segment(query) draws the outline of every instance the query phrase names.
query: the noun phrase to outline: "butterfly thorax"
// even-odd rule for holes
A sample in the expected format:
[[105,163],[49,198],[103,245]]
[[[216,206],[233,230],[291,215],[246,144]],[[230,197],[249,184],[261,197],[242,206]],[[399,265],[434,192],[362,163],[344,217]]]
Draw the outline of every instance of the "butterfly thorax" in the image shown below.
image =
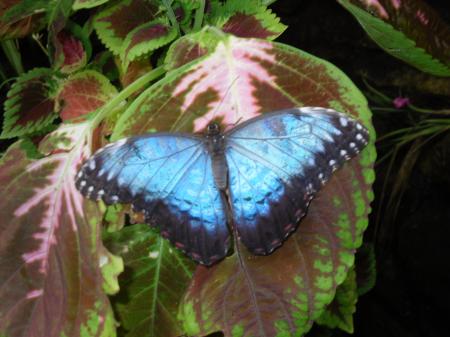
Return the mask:
[[208,151],[211,157],[211,162],[214,178],[216,185],[219,190],[226,190],[228,183],[228,168],[225,156],[225,136],[221,133],[219,124],[215,123],[210,123],[207,128],[206,138]]

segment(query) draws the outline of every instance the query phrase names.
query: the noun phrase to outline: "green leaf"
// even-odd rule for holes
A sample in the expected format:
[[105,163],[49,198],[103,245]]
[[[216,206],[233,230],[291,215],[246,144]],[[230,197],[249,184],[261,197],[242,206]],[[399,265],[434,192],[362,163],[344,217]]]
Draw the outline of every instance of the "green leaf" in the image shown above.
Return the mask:
[[[438,76],[450,76],[450,46],[447,42],[450,35],[450,27],[424,2],[420,1],[396,2],[381,0],[375,3],[371,7],[358,1],[339,0],[340,4],[350,12],[358,21],[370,37],[385,51],[422,71]],[[351,2],[356,2],[356,5]]]
[[347,277],[343,283],[336,289],[336,294],[332,302],[327,307],[323,314],[315,322],[319,324],[333,329],[338,328],[349,333],[353,333],[353,315],[356,310],[356,304],[358,296],[356,281],[356,274],[354,268],[351,268],[348,273]]
[[57,116],[54,110],[54,101],[53,96],[57,85],[57,81],[51,69],[45,68],[36,68],[19,77],[8,92],[7,99],[4,104],[5,113],[2,133],[0,138],[11,138],[33,133],[40,131],[50,125]]
[[371,290],[375,286],[376,280],[376,259],[375,254],[374,245],[369,243],[364,243],[358,250],[356,254],[355,268],[356,274],[356,278],[358,294],[360,296],[365,294]]
[[281,23],[279,18],[259,0],[248,0],[243,7],[242,0],[227,0],[223,5],[217,2],[212,2],[212,7],[211,14],[208,21],[213,25],[219,27],[225,32],[241,37],[251,38],[251,37],[268,39],[273,40],[283,33],[287,26]]
[[183,333],[180,324],[177,320],[177,312],[178,304],[189,283],[195,264],[170,245],[170,243],[164,239],[147,225],[139,224],[126,227],[117,232],[105,233],[104,237],[106,246],[115,254],[121,255],[125,263],[125,271],[119,278],[121,291],[113,299],[113,303],[118,314],[124,331],[122,336],[131,337],[155,337],[178,336]]
[[78,10],[87,8],[91,8],[99,6],[109,1],[110,0],[75,0],[72,6],[73,10]]

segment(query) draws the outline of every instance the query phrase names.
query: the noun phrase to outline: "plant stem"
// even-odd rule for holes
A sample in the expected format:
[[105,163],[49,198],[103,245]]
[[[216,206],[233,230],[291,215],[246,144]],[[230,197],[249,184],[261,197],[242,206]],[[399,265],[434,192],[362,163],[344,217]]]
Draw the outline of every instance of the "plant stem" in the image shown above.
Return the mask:
[[203,22],[205,7],[205,0],[199,0],[200,4],[199,8],[196,11],[195,15],[195,19],[194,23],[193,32],[196,32],[200,30],[202,26]]
[[168,17],[173,27],[175,27],[179,36],[181,36],[180,28],[174,12],[171,6],[171,3],[169,3],[169,0],[162,0],[162,3],[165,7],[166,8]]
[[154,69],[148,73],[142,76],[129,85],[125,88],[116,96],[101,108],[92,121],[92,129],[98,126],[100,122],[119,106],[129,97],[134,93],[139,90],[150,82],[163,75],[165,71],[164,67],[161,66]]
[[12,66],[18,75],[22,74],[24,73],[24,69],[22,63],[21,55],[16,45],[16,40],[12,39],[1,41],[0,42],[3,50],[9,62]]

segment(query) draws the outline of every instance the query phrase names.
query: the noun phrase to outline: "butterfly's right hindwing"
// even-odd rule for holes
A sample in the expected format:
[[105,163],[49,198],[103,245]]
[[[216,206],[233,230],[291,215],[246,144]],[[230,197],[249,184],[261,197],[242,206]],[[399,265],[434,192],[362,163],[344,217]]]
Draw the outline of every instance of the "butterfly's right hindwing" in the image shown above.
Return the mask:
[[226,224],[226,218],[220,194],[215,185],[211,167],[211,159],[201,138],[184,136],[173,134],[155,134],[145,136],[129,138],[109,145],[101,149],[84,164],[77,176],[76,185],[82,194],[92,199],[102,199],[106,204],[121,203],[130,203],[136,211],[144,212],[146,222],[159,228],[163,236],[167,238],[177,247],[199,262],[208,265],[224,257],[228,249],[229,234]]

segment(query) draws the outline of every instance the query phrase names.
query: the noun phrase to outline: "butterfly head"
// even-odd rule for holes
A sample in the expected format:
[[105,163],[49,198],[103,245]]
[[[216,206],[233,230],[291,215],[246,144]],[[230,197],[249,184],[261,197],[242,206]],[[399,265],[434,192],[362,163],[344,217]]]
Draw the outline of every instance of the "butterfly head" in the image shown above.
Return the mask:
[[220,134],[220,127],[218,123],[214,122],[213,122],[209,124],[207,128],[207,136],[209,137],[216,136]]

